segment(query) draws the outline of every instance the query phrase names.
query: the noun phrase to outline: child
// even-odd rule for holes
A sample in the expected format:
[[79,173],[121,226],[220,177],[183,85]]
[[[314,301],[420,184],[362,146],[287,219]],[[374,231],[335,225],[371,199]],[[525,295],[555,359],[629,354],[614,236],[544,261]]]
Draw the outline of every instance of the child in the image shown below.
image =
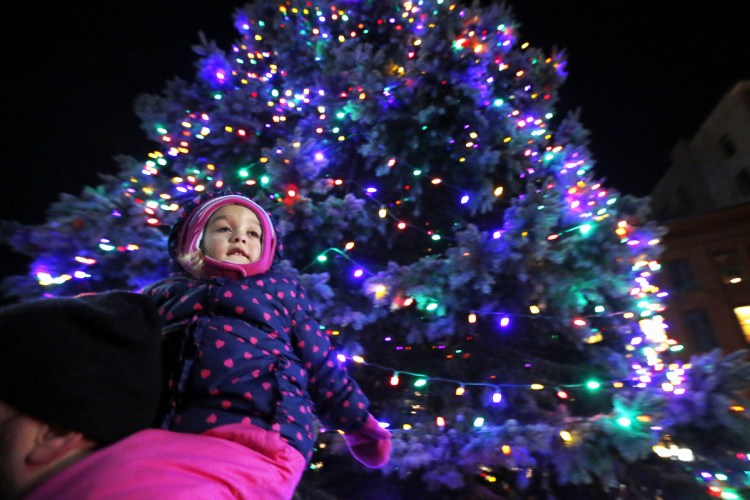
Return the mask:
[[368,412],[369,402],[356,383],[336,359],[326,335],[309,315],[312,309],[304,289],[290,276],[270,270],[277,245],[276,235],[268,214],[255,202],[241,194],[227,191],[203,194],[185,207],[170,233],[169,253],[178,270],[168,278],[148,286],[144,291],[155,303],[164,322],[166,365],[169,371],[168,404],[161,426],[178,431],[214,435],[238,441],[264,456],[261,460],[289,470],[290,496],[311,456],[314,443],[314,413],[327,428],[344,430],[344,438],[355,458],[369,467],[381,467],[388,461],[391,446],[390,435]]

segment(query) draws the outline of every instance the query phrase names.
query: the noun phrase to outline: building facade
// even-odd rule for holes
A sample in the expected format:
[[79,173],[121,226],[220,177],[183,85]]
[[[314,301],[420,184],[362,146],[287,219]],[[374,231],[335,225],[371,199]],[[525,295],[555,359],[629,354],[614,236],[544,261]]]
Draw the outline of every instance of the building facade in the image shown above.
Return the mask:
[[684,345],[686,354],[705,352],[718,347],[726,353],[750,346],[750,80],[739,83],[721,100],[691,139],[680,141],[672,152],[672,165],[660,180],[651,195],[652,214],[668,229],[663,244],[661,283],[669,293],[665,318],[669,326],[668,335]]

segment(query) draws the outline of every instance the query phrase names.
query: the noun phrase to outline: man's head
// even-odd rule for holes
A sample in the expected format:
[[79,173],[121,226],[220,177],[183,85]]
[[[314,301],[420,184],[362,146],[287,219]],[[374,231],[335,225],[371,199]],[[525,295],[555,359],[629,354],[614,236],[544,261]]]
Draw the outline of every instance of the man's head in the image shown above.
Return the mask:
[[151,425],[158,405],[161,385],[161,324],[153,304],[143,295],[127,292],[106,292],[75,297],[42,299],[0,308],[0,488],[0,494],[8,495],[28,487],[40,478],[83,453],[87,453],[97,446],[106,445]]

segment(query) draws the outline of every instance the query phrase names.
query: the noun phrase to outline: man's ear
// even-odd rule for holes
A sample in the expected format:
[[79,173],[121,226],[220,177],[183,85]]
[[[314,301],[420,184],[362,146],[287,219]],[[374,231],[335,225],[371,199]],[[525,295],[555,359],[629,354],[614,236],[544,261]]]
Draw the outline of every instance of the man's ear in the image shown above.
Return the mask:
[[96,446],[82,434],[78,432],[69,431],[53,427],[43,423],[39,423],[32,450],[27,455],[26,460],[29,465],[39,466],[43,466],[57,462],[59,460],[82,451],[93,449]]

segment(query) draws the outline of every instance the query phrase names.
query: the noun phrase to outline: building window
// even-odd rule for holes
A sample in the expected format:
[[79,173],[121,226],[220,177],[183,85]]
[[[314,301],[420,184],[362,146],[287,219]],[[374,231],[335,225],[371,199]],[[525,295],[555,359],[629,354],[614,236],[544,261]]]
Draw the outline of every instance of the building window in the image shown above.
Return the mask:
[[666,263],[667,267],[673,289],[676,291],[692,289],[696,287],[695,279],[688,261],[685,259],[677,259]]
[[740,172],[736,174],[735,178],[736,184],[742,196],[750,196],[750,168],[742,168]]
[[730,250],[713,253],[712,257],[720,275],[723,283],[728,284],[737,284],[743,281],[744,276],[742,271],[737,252]]
[[723,134],[719,139],[719,145],[726,158],[730,158],[735,155],[737,150],[735,144],[727,134]]
[[684,319],[691,338],[691,342],[693,346],[697,351],[702,352],[710,351],[718,346],[710,320],[706,311],[701,309],[697,309],[684,312]]
[[746,342],[750,345],[750,305],[746,306],[735,307],[734,311],[743,332]]
[[671,199],[669,202],[670,216],[682,216],[690,214],[695,204],[693,203],[686,187],[681,185],[676,188],[672,193]]

